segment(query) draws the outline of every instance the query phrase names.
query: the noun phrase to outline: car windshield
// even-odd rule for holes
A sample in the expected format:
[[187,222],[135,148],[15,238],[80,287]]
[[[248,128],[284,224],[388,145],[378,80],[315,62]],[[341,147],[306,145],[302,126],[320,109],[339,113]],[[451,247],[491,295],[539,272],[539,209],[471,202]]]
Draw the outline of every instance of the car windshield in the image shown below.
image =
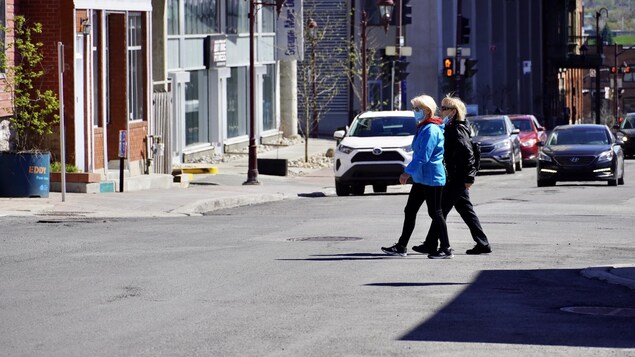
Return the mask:
[[370,117],[368,118],[358,118],[353,124],[350,130],[349,136],[356,137],[367,137],[390,136],[405,136],[414,135],[416,132],[416,121],[414,117]]
[[609,144],[609,138],[606,130],[598,129],[592,129],[588,130],[555,130],[550,136],[547,142],[547,145],[603,145]]
[[471,123],[473,129],[476,136],[497,136],[506,134],[505,125],[504,120],[493,119],[495,120],[472,120]]
[[515,128],[520,130],[522,132],[532,132],[533,128],[530,120],[522,119],[514,119],[516,120],[512,120],[512,122]]
[[622,122],[621,129],[635,129],[635,116],[627,116],[625,120]]

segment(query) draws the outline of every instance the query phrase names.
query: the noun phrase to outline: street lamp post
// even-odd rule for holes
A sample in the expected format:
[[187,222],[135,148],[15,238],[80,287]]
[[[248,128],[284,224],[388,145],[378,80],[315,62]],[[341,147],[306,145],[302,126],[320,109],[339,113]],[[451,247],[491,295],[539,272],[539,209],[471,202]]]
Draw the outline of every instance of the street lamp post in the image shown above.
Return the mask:
[[[311,133],[311,137],[317,138],[318,134],[318,129],[317,102],[317,82],[316,59],[317,29],[318,25],[311,17],[307,24],[311,48],[311,56],[310,61],[312,88],[312,94],[311,103],[312,109],[311,122],[311,126],[309,130],[309,122],[307,119],[306,131]],[[304,141],[308,143],[308,139]]]
[[[600,84],[601,66],[601,62],[596,68],[596,82],[595,111],[595,124],[601,124],[601,117],[600,119],[601,109]],[[602,38],[600,34],[599,24],[599,20],[601,16],[603,11],[606,13],[605,17],[608,17],[608,11],[606,8],[602,8],[596,12],[596,45],[598,54],[602,60],[603,52],[603,42]]]
[[368,83],[367,66],[366,54],[367,34],[367,25],[368,23],[367,14],[365,10],[362,11],[361,30],[361,41],[362,71],[362,112],[365,112],[367,109],[367,87]]
[[275,6],[278,16],[286,0],[277,0],[273,3],[260,2],[253,0],[249,0],[249,56],[250,70],[249,75],[250,79],[249,90],[249,141],[248,162],[249,166],[247,174],[247,179],[242,185],[256,185],[260,184],[258,180],[257,155],[257,148],[255,136],[255,118],[256,114],[255,107],[256,84],[255,65],[255,45],[254,41],[256,8],[257,5],[266,6]]
[[[361,43],[362,71],[362,112],[366,111],[368,106],[367,102],[368,100],[368,92],[367,94],[368,86],[367,59],[366,47],[367,43],[367,31],[368,19],[366,11],[362,10],[361,29]],[[394,4],[393,0],[377,0],[377,4],[379,8],[385,32],[387,31],[392,11]]]

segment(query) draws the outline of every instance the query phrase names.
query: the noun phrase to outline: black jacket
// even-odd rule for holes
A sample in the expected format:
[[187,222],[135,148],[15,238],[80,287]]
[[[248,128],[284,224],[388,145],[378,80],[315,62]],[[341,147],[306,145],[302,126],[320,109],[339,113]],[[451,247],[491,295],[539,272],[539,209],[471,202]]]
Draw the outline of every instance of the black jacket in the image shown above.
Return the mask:
[[475,160],[470,137],[470,129],[467,121],[460,122],[453,120],[445,127],[445,143],[444,147],[445,151],[444,157],[447,171],[448,181],[452,182],[473,183],[477,172],[475,164]]

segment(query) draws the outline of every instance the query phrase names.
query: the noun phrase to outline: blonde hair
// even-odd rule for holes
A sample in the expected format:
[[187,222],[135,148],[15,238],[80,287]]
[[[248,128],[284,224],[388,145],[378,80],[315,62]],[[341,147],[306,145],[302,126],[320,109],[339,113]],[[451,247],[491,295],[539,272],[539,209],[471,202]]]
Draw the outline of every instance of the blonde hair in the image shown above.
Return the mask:
[[421,95],[416,97],[411,100],[411,105],[414,107],[426,108],[430,110],[430,115],[433,116],[436,114],[437,110],[437,105],[433,98],[431,96],[427,95]]
[[443,98],[442,102],[442,106],[446,106],[456,110],[455,120],[464,121],[466,116],[467,111],[465,105],[458,97],[454,97],[449,94]]

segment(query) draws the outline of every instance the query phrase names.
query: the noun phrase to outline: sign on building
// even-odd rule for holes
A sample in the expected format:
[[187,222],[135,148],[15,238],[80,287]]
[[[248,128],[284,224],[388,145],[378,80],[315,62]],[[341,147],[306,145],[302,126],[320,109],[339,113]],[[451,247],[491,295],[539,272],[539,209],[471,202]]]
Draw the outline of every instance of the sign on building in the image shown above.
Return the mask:
[[225,67],[226,65],[227,54],[226,45],[226,39],[212,36],[207,36],[204,41],[204,64],[207,69],[212,68]]
[[304,55],[303,51],[304,45],[304,37],[303,30],[304,26],[302,4],[302,0],[286,0],[283,5],[280,15],[277,19],[276,38],[277,60],[304,60]]

